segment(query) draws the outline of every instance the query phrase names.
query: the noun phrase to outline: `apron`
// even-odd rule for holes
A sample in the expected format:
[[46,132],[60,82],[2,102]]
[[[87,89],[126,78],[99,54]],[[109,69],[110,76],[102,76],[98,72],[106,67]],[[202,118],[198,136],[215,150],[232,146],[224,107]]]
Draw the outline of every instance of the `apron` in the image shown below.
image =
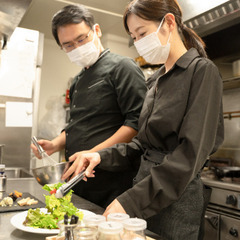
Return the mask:
[[[211,189],[206,186],[204,186],[201,180],[200,174],[197,175],[188,185],[184,192],[178,200],[159,212],[159,214],[147,219],[147,229],[157,234],[164,240],[199,240],[203,239],[204,225],[204,218],[205,212],[211,193]],[[167,153],[163,153],[151,150],[147,150],[142,157],[140,167],[138,172],[134,180],[134,185],[140,181],[147,176],[148,176],[152,167],[162,164],[163,159]]]

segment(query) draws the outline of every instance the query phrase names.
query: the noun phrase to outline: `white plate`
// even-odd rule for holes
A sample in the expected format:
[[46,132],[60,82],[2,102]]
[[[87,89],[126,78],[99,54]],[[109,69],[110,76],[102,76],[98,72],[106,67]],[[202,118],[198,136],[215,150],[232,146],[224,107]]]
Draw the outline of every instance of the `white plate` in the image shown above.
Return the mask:
[[[28,211],[24,211],[24,212],[19,213],[15,215],[11,218],[11,224],[16,228],[23,231],[32,233],[45,234],[57,234],[59,233],[59,229],[50,229],[36,228],[24,226],[23,223],[24,222],[27,215]],[[83,212],[84,216],[94,215],[96,214],[92,212],[87,210],[79,209],[79,210]],[[41,212],[47,213],[47,209],[44,208],[40,208]]]

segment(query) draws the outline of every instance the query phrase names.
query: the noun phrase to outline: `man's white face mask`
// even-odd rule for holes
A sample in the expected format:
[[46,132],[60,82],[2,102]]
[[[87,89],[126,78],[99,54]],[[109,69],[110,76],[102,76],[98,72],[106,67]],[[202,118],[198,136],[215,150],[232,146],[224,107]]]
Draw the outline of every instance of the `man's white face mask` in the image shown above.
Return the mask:
[[135,42],[134,44],[140,56],[142,56],[148,63],[155,64],[164,64],[166,61],[169,55],[170,50],[170,46],[169,39],[170,41],[171,31],[166,45],[162,45],[159,39],[158,34],[159,31],[161,27],[165,17],[164,17],[158,27],[157,31],[150,34]]
[[76,64],[81,67],[88,67],[92,65],[98,60],[100,53],[100,46],[97,48],[94,43],[94,41],[96,36],[95,25],[94,28],[94,35],[93,40],[83,45],[78,47],[67,53],[68,57],[69,57],[70,61]]

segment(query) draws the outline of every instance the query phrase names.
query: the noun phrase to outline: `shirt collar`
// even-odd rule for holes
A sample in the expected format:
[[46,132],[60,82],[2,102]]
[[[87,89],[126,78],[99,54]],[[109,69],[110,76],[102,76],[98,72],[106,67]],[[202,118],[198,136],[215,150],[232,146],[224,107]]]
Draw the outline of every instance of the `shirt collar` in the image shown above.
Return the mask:
[[105,49],[100,53],[99,58],[100,58],[109,52],[110,52],[110,49],[108,48],[106,49]]
[[93,66],[105,55],[109,52],[110,52],[110,49],[108,48],[106,49],[105,49],[100,53],[99,57],[96,62],[92,65],[88,67],[83,68],[84,70],[87,69],[91,68]]
[[186,69],[194,59],[200,56],[198,52],[195,48],[192,48],[190,49],[176,61],[176,65],[177,65],[182,68]]

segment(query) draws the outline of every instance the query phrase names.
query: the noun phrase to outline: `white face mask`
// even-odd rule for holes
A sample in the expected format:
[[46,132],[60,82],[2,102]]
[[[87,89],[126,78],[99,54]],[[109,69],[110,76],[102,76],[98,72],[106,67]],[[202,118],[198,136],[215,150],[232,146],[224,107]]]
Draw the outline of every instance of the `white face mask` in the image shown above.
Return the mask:
[[92,65],[98,60],[100,53],[100,47],[98,48],[95,46],[94,41],[96,35],[95,28],[94,26],[94,35],[93,40],[83,45],[78,47],[67,53],[68,57],[69,57],[70,61],[76,64],[81,67],[88,67]]
[[166,61],[169,55],[170,49],[170,45],[169,40],[171,35],[171,31],[166,45],[163,46],[160,41],[158,35],[158,33],[162,25],[164,18],[163,18],[156,32],[154,32],[150,34],[135,42],[134,44],[140,56],[142,56],[148,63],[155,64],[164,64]]

